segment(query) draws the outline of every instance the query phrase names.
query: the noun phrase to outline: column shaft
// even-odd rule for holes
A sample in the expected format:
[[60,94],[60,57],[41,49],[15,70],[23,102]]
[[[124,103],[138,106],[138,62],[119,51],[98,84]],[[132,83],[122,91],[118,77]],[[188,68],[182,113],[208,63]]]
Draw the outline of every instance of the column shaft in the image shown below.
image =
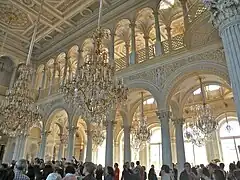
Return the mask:
[[46,65],[45,65],[42,73],[44,74],[42,76],[41,89],[43,89],[45,88],[46,74]]
[[130,137],[130,126],[124,126],[124,161],[123,163],[127,162],[131,162],[131,152]]
[[236,106],[238,116],[238,120],[240,123],[240,78],[239,74],[240,70],[240,26],[240,19],[238,23],[238,24],[231,25],[223,30],[222,31],[221,35],[225,52],[228,69],[229,74],[232,86],[233,93],[234,95],[234,99]]
[[5,163],[10,163],[12,159],[12,157],[10,157],[12,154],[12,148],[13,142],[13,138],[9,137],[8,140],[7,145],[6,145],[4,154],[2,162]]
[[186,162],[185,153],[184,141],[183,134],[183,124],[184,120],[182,119],[176,119],[175,121],[174,119],[175,128],[176,144],[177,155],[178,171],[181,172],[184,168],[184,163]]
[[86,156],[86,160],[84,161],[88,162],[92,162],[92,133],[91,128],[89,122],[87,125],[87,145]]
[[109,60],[112,65],[114,65],[115,61],[114,56],[114,48],[115,34],[113,33],[111,33],[111,41],[109,49],[109,56],[110,56]]
[[171,147],[170,135],[169,126],[170,112],[168,111],[159,111],[161,112],[157,112],[157,114],[160,120],[161,124],[161,128],[162,144],[162,158],[163,164],[168,165],[171,167],[172,165]]
[[130,59],[130,51],[129,50],[130,46],[128,42],[125,42],[126,54],[126,67],[130,66],[129,65]]
[[58,160],[61,160],[63,157],[63,151],[64,145],[63,141],[60,141],[59,148],[58,156]]
[[106,149],[105,154],[106,152],[105,157],[105,167],[110,166],[112,167],[113,165],[113,121],[109,119],[108,120],[106,130],[107,130],[106,137]]
[[162,46],[161,41],[160,27],[159,25],[158,10],[156,10],[152,13],[154,14],[155,24],[156,37],[155,50],[156,56],[159,56],[163,54]]
[[71,160],[73,155],[74,149],[75,136],[76,128],[74,127],[70,127],[72,128],[69,128],[68,140],[67,155],[67,160],[71,161],[69,160]]
[[170,53],[173,49],[172,44],[172,40],[171,29],[173,29],[169,26],[167,27],[166,28],[168,39],[168,43],[169,51]]
[[40,159],[44,159],[45,155],[45,151],[46,147],[47,135],[50,133],[48,132],[44,132],[41,134],[42,138],[41,136],[41,141],[39,153],[39,157]]
[[135,23],[131,23],[130,25],[131,31],[131,49],[132,51],[130,57],[130,64],[135,64],[136,62],[136,45],[135,32],[135,28],[136,24]]

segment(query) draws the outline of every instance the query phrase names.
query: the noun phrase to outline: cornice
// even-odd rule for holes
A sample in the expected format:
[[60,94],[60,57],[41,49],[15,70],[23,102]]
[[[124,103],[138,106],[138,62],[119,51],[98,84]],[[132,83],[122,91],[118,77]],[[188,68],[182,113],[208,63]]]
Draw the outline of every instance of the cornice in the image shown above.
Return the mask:
[[[92,32],[93,29],[96,28],[97,22],[97,12],[95,12],[93,16],[91,18],[87,18],[79,25],[62,37],[56,40],[51,44],[44,46],[46,47],[42,49],[42,51],[36,59],[41,62],[45,61],[49,56],[53,56],[57,54],[55,53],[54,52],[60,53],[59,52],[64,51],[64,49],[70,49],[70,47],[76,44],[79,44],[81,38],[82,39],[89,37],[89,32]],[[124,2],[120,1],[112,5],[114,7],[110,9],[106,9],[104,10],[108,12],[103,12],[103,17],[102,26],[105,27],[111,23],[112,22],[116,22],[116,19],[120,19],[122,17],[127,16],[132,12],[137,9],[146,6],[149,2],[151,0],[141,0],[137,1],[133,0],[124,0]]]

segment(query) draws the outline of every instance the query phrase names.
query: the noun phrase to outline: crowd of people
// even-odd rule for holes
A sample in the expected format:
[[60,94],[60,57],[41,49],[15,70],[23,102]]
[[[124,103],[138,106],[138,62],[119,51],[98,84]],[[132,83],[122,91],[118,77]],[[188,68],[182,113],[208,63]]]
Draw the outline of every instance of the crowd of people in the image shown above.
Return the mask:
[[75,159],[71,162],[67,162],[64,158],[62,161],[53,161],[45,162],[41,159],[35,158],[34,162],[30,163],[26,160],[22,159],[16,162],[14,160],[9,167],[8,164],[1,164],[0,171],[0,180],[104,180],[156,180],[162,178],[165,180],[233,180],[240,180],[240,162],[234,163],[229,164],[229,170],[225,172],[225,166],[222,162],[218,165],[214,163],[211,163],[207,166],[202,165],[194,167],[191,167],[190,163],[185,162],[184,166],[184,170],[178,174],[178,171],[174,164],[171,168],[167,165],[163,165],[161,168],[160,173],[156,173],[154,165],[152,165],[148,173],[146,171],[146,167],[141,165],[139,161],[135,162],[127,162],[123,165],[123,169],[121,173],[117,163],[114,164],[114,168],[109,166],[105,168],[101,165],[95,165],[94,163],[88,162],[85,163],[79,162]]

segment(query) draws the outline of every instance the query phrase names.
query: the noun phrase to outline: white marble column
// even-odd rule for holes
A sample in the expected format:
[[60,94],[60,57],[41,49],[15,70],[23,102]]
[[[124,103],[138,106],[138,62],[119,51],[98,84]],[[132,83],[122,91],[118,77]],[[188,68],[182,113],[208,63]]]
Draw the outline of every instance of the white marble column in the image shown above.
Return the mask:
[[40,159],[44,159],[45,155],[46,143],[48,134],[51,133],[49,131],[45,131],[41,133],[41,141],[39,153],[39,157]]
[[68,129],[68,141],[67,146],[68,144],[67,149],[67,160],[70,161],[72,160],[72,158],[74,151],[74,150],[75,134],[77,129],[76,127],[72,127]]
[[172,157],[171,148],[170,133],[169,128],[170,112],[167,110],[161,110],[160,112],[156,112],[157,115],[160,121],[161,125],[161,129],[162,145],[162,158],[163,164],[168,165],[171,167],[172,167]]
[[123,163],[127,162],[131,162],[131,151],[130,136],[130,128],[131,130],[130,126],[124,126],[124,161]]
[[159,19],[158,14],[159,16],[158,10],[159,9],[155,10],[154,10],[153,14],[154,14],[155,23],[156,39],[155,46],[155,50],[156,56],[159,56],[163,54],[163,51],[161,41],[161,36],[160,32]]
[[181,119],[175,119],[173,122],[175,126],[175,130],[176,144],[177,161],[178,165],[178,171],[181,172],[184,168],[184,163],[186,162],[185,153],[184,141],[183,134],[183,129],[184,119],[180,118]]
[[16,140],[16,145],[14,150],[13,159],[13,160],[17,160],[16,161],[22,158],[25,158],[23,157],[24,153],[26,140],[26,136],[25,135],[21,135],[17,137]]
[[135,33],[135,29],[136,25],[133,21],[130,25],[131,33],[131,49],[130,60],[130,64],[135,64],[136,62],[136,44]]
[[238,117],[239,123],[240,121],[240,78],[239,74],[240,70],[240,1],[238,0],[222,0],[220,1],[214,0],[211,2],[209,2],[209,9],[212,16],[211,18],[213,23],[216,27],[218,27],[223,44],[227,63],[228,70],[233,91]]
[[92,132],[90,123],[87,123],[87,133],[86,131],[87,135],[87,147],[86,154],[86,158],[85,162],[92,162],[92,145],[93,147],[92,138]]
[[9,137],[7,143],[7,145],[6,145],[4,154],[2,162],[5,163],[10,163],[12,159],[10,156],[12,155],[12,150],[13,152],[12,147],[14,142],[14,138]]
[[112,168],[113,164],[113,128],[114,124],[113,126],[114,121],[113,120],[115,119],[111,119],[107,118],[106,131],[106,144],[105,159],[105,166],[108,167],[106,166],[111,166]]
[[187,4],[187,0],[180,0],[181,6],[182,6],[184,21],[184,23],[185,31],[188,27],[189,22],[188,11]]

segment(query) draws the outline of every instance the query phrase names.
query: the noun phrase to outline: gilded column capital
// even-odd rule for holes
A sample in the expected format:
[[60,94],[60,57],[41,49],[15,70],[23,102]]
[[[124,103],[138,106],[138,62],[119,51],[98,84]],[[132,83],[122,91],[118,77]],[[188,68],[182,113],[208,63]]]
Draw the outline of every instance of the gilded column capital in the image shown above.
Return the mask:
[[202,0],[203,2],[207,7],[211,14],[211,19],[210,19],[216,27],[224,26],[227,24],[231,24],[231,21],[234,20],[234,19],[239,21],[240,11],[240,1],[238,0]]
[[163,119],[170,119],[171,113],[169,110],[159,110],[161,111],[156,111],[156,114],[160,120]]
[[183,118],[175,118],[177,119],[172,119],[173,124],[176,126],[177,125],[181,125],[181,126],[185,123],[185,119]]

